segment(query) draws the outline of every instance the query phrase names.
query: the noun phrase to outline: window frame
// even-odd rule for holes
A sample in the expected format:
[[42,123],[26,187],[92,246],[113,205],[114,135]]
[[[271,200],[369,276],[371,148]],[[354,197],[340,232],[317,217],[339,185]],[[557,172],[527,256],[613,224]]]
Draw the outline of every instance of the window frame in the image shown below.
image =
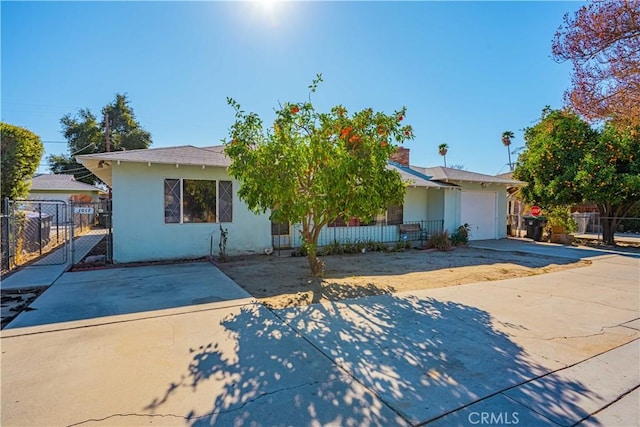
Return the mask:
[[[164,217],[163,223],[166,225],[179,224],[212,224],[233,223],[233,208],[234,204],[233,184],[232,180],[217,179],[179,178],[166,178],[163,179],[163,195]],[[215,221],[211,222],[197,221],[185,221],[184,218],[185,213],[184,208],[184,189],[185,181],[206,181],[215,183]],[[224,209],[223,216],[226,218],[221,218],[221,182],[225,188],[223,197],[225,197],[224,202],[228,204]],[[176,187],[175,183],[169,190],[173,193],[167,195],[167,184],[175,181],[178,182],[177,188],[180,193],[176,192]],[[177,221],[167,221],[168,217],[168,213],[178,214]],[[167,196],[169,195],[178,199],[171,204],[167,204]]]

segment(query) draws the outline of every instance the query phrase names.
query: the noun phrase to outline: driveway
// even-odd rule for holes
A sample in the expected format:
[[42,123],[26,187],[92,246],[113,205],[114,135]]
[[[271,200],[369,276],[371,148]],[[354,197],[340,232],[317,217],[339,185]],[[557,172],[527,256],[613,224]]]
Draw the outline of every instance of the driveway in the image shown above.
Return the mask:
[[208,303],[234,301],[250,300],[251,296],[210,263],[209,262],[147,266],[65,273],[54,284],[29,306],[31,310],[23,312],[7,326],[8,329],[44,325],[47,330],[67,327],[58,323],[82,320],[91,320],[87,324],[101,323],[103,318],[119,315],[129,315],[122,318],[143,317],[154,311],[168,309],[179,309],[187,307],[187,311],[197,309],[199,305]]
[[[2,425],[401,425],[426,423],[437,425],[477,425],[485,418],[495,424],[572,425],[583,420],[590,425],[637,424],[640,349],[639,290],[639,258],[600,253],[589,267],[532,277],[349,300],[338,303],[272,311],[263,308],[210,264],[185,264],[179,274],[165,275],[137,269],[65,274],[32,305],[38,309],[19,316],[2,334]],[[65,287],[74,289],[76,317],[70,316],[57,295]],[[181,288],[192,283],[201,283],[193,294]],[[89,309],[98,297],[112,302],[96,304],[93,312]],[[100,294],[83,288],[104,288]]]

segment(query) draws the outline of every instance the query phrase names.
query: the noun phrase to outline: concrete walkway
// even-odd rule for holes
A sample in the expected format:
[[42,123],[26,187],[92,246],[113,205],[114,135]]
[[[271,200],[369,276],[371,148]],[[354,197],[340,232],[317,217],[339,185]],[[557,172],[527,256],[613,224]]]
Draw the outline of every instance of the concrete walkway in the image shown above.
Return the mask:
[[636,248],[608,248],[604,249],[585,246],[574,246],[542,242],[536,242],[529,239],[508,238],[499,240],[491,240],[471,241],[469,246],[481,249],[488,249],[498,251],[516,252],[527,253],[566,259],[590,259],[601,256],[619,255],[625,257],[637,258],[640,259],[640,250]]
[[[96,271],[79,280],[66,277],[85,273],[68,273],[43,294],[94,285],[109,294],[109,280],[136,288],[122,298],[136,311],[116,313],[118,297],[92,314],[76,303],[79,320],[59,319],[54,324],[43,317],[33,325],[2,330],[2,425],[195,425],[454,425],[637,425],[640,349],[639,258],[598,253],[590,266],[543,275],[349,300],[335,303],[271,311],[251,300],[231,281],[207,263],[193,269],[189,282],[199,281],[199,295],[179,296],[184,283],[180,274],[164,275],[160,269],[138,273],[138,268],[101,278]],[[153,283],[158,283],[164,297],[183,301],[173,308],[155,308],[144,300],[153,298]],[[52,295],[36,311],[53,313],[60,308]],[[205,299],[218,291],[227,297],[213,303]],[[98,298],[94,291],[83,291],[82,299]],[[114,287],[114,296],[124,291],[120,285]]]
[[[72,254],[70,250],[70,245],[67,245],[54,251],[42,259],[13,273],[1,281],[0,288],[4,290],[16,289],[20,289],[51,286],[69,267],[71,263]],[[74,243],[74,247],[75,251],[73,257],[77,260],[82,260],[105,235],[107,230],[93,230],[87,234],[77,237]]]

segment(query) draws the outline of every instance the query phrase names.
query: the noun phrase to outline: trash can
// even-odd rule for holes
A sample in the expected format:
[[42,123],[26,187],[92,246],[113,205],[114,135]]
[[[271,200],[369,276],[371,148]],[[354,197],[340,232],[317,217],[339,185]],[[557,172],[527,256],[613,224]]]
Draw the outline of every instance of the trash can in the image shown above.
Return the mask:
[[525,237],[533,239],[535,241],[542,241],[542,232],[544,227],[546,223],[546,217],[541,217],[525,216],[523,218],[525,222],[526,228],[527,233]]
[[592,214],[590,213],[579,213],[577,212],[573,214],[572,215],[577,224],[577,233],[581,234],[586,233],[588,224],[590,220],[590,218]]

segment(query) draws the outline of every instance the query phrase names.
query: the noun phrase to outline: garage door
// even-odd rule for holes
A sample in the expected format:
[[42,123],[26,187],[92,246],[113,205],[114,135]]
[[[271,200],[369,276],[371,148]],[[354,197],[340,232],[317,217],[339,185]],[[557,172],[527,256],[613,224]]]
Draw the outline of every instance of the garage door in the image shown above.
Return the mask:
[[470,240],[496,239],[496,225],[497,221],[496,212],[496,204],[497,194],[493,192],[463,191],[461,197],[461,220],[463,224],[466,223],[470,225]]

